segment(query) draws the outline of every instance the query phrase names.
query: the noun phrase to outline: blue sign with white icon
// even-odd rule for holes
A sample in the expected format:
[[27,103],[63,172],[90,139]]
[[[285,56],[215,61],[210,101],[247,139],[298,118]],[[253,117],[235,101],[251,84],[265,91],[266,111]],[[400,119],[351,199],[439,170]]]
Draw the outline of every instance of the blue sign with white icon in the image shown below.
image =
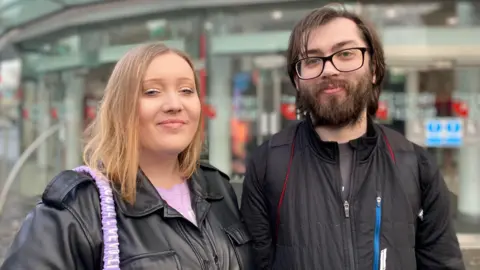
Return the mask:
[[430,119],[425,122],[425,145],[428,147],[458,147],[462,146],[463,142],[463,123],[462,119],[458,118],[438,118],[436,119]]

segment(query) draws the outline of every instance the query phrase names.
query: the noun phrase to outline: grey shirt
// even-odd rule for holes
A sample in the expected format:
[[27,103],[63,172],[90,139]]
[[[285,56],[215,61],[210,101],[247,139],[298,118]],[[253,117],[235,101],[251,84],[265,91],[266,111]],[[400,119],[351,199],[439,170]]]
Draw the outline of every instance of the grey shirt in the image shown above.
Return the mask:
[[350,186],[353,157],[354,152],[353,149],[349,143],[345,143],[341,144],[338,144],[339,148],[339,153],[340,169],[342,184],[342,196],[343,200],[347,200],[347,199],[349,192]]

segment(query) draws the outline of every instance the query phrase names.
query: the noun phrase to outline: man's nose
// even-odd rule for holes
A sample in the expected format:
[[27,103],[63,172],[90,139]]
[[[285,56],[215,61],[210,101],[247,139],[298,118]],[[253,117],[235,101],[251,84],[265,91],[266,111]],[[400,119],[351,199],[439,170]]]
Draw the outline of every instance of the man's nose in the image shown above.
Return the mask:
[[325,77],[337,75],[339,74],[339,72],[335,67],[331,61],[326,61],[324,67],[322,74],[322,77]]
[[164,96],[162,107],[163,111],[167,112],[168,113],[172,113],[178,112],[182,110],[182,104],[180,95],[175,91],[169,91],[167,95]]

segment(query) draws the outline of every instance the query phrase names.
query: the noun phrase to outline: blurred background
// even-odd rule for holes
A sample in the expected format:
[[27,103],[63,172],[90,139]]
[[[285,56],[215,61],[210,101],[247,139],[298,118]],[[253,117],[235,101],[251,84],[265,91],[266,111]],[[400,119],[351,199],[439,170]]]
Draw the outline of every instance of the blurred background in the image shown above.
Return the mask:
[[[329,1],[272,0],[0,0],[0,191],[0,259],[26,214],[35,204],[49,180],[61,170],[73,168],[81,164],[82,132],[95,116],[97,105],[115,62],[129,49],[141,43],[159,41],[188,53],[194,58],[201,84],[200,89],[205,111],[207,140],[204,158],[231,176],[240,197],[246,158],[256,146],[296,119],[295,92],[287,77],[284,57],[290,32],[296,22],[314,8],[324,5]],[[385,48],[388,70],[377,119],[403,133],[411,140],[427,148],[437,160],[452,195],[455,224],[469,269],[480,269],[480,1],[363,0],[343,2],[346,7],[363,15],[376,25]]]

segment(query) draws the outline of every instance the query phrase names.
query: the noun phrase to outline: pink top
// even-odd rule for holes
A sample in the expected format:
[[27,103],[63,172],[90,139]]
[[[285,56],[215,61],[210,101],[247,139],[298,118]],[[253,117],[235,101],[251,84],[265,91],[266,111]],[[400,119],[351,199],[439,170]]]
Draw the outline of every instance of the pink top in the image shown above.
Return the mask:
[[158,188],[160,187],[156,188],[163,200],[170,206],[176,210],[184,217],[196,226],[197,226],[196,218],[195,213],[192,208],[190,192],[187,181],[174,185],[171,189]]

